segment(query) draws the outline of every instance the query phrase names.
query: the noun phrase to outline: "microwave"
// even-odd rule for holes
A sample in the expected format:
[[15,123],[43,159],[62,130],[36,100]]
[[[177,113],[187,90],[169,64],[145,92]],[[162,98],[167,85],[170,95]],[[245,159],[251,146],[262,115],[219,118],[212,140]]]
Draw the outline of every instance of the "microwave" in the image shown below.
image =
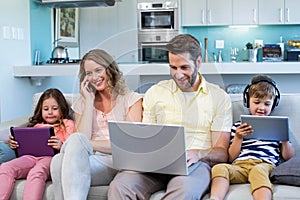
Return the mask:
[[156,3],[145,2],[141,3],[138,3],[138,23],[139,31],[152,31],[157,29],[162,30],[178,30],[178,7],[177,2],[170,2]]

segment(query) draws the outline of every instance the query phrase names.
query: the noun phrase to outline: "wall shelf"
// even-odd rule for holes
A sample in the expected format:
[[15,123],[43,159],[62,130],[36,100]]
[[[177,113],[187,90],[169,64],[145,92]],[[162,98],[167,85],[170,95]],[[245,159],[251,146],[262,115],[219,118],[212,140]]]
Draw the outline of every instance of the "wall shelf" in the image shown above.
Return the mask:
[[48,65],[43,65],[23,66],[14,66],[13,69],[13,73],[14,77],[21,77],[19,78],[26,77],[42,77],[61,76],[77,76],[79,68],[79,64],[50,64]]

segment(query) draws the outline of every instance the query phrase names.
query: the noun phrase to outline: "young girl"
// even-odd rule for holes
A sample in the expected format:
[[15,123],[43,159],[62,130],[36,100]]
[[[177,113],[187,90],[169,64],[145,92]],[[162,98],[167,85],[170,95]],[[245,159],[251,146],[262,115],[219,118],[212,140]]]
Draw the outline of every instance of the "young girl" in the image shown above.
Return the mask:
[[[50,178],[50,164],[52,157],[50,156],[35,157],[30,155],[26,155],[2,164],[0,167],[0,200],[9,200],[13,190],[15,181],[17,179],[22,179],[26,178],[26,182],[23,193],[23,199],[42,199],[46,182],[46,180]],[[52,136],[48,141],[48,145],[55,149],[60,150],[63,143],[75,129],[74,123],[69,113],[69,107],[62,93],[56,89],[48,89],[41,95],[33,115],[29,120],[28,127],[34,127],[53,126],[55,131],[55,136]],[[18,143],[14,141],[11,135],[9,143],[11,148],[13,149],[18,147]]]

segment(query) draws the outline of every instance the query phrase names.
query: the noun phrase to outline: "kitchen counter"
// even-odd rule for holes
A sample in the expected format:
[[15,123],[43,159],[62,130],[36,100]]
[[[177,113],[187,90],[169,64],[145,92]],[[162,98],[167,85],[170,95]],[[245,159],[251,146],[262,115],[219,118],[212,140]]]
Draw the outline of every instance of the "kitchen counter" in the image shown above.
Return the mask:
[[[300,62],[262,62],[252,63],[248,62],[234,63],[227,63],[203,63],[200,69],[201,73],[210,75],[217,74],[223,75],[230,74],[264,74],[300,74]],[[47,65],[31,66],[13,66],[13,77],[40,77],[63,76],[77,76],[79,68],[79,64],[45,64]],[[169,68],[168,64],[148,63],[150,64],[124,64],[120,63],[119,66],[124,75],[169,75]]]
[[[280,91],[286,93],[291,93],[300,92],[300,69],[300,62],[262,62],[252,63],[248,62],[230,63],[225,62],[223,63],[203,63],[200,69],[200,71],[208,81],[216,84],[225,89],[233,85],[243,85],[248,84],[253,75],[258,74],[263,74],[270,75],[277,83],[280,87]],[[165,64],[150,63],[146,64],[136,63],[120,63],[119,66],[124,75],[127,85],[134,90],[146,84],[153,83],[170,78],[169,71],[169,65],[165,63]],[[38,86],[42,85],[43,80],[48,77],[69,76],[78,76],[79,64],[46,64],[48,65],[32,66],[13,66],[13,76],[19,78],[30,78],[32,84]]]

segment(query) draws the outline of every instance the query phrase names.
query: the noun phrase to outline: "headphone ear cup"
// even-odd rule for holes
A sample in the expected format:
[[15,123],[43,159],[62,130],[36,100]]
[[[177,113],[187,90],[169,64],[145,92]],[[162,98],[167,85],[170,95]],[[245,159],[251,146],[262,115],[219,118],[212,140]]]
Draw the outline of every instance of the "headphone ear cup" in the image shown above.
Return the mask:
[[275,96],[271,110],[272,112],[274,109],[278,104],[279,103],[278,100],[277,96]]
[[274,99],[274,107],[277,107],[279,105],[280,97],[276,95]]
[[250,86],[251,85],[247,85],[243,93],[243,102],[245,107],[249,108],[249,95],[248,90]]
[[275,86],[274,86],[276,90],[276,94],[274,100],[273,106],[272,110],[279,105],[280,99],[280,93],[277,87]]
[[278,100],[277,96],[275,96],[274,103],[275,107],[278,106],[279,102],[279,98]]
[[249,94],[247,90],[246,94],[245,105],[246,108],[249,108],[250,107],[249,102]]

